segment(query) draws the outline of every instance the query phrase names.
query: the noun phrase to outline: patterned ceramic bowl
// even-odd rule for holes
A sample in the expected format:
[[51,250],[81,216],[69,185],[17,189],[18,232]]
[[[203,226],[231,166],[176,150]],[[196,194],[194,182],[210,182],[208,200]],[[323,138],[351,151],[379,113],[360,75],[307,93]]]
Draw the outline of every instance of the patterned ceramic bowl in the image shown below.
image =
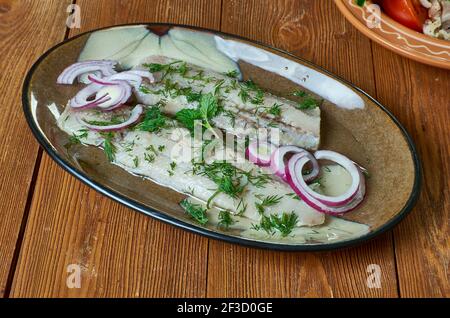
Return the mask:
[[436,39],[410,29],[398,23],[386,15],[382,13],[378,15],[375,5],[370,1],[366,1],[365,7],[358,6],[354,0],[335,0],[336,5],[346,18],[351,23],[364,34],[374,41],[395,52],[411,59],[430,65],[442,68],[450,69],[450,41]]

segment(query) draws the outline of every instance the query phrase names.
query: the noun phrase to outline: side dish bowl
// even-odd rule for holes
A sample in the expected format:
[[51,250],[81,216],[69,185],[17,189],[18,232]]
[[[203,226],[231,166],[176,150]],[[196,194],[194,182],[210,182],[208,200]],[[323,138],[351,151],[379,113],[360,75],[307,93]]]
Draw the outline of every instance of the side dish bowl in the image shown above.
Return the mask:
[[392,51],[408,58],[433,66],[446,69],[450,69],[450,41],[431,37],[408,28],[397,22],[382,12],[378,25],[374,27],[368,27],[375,21],[375,17],[371,8],[372,2],[368,0],[363,7],[357,5],[355,0],[335,0],[336,5],[347,20],[360,31],[372,40]]

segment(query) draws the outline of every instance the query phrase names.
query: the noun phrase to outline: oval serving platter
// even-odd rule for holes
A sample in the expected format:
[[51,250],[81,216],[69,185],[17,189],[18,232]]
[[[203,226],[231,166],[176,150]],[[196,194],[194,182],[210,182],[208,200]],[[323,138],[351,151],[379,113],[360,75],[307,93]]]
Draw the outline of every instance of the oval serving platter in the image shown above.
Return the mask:
[[[239,37],[210,30],[187,26],[168,24],[134,24],[106,28],[85,33],[61,43],[48,51],[37,61],[27,75],[23,89],[23,107],[26,118],[36,138],[50,156],[67,171],[88,185],[107,196],[131,208],[162,221],[205,236],[247,246],[292,251],[309,251],[328,250],[350,246],[364,242],[392,228],[413,208],[420,192],[421,174],[420,162],[412,140],[405,130],[389,111],[368,95],[349,83],[309,62],[277,49]],[[186,215],[179,204],[186,196],[130,173],[108,162],[102,150],[94,147],[81,145],[69,145],[69,136],[57,127],[57,119],[62,113],[68,100],[74,96],[81,86],[64,86],[55,84],[57,77],[67,66],[83,59],[117,59],[123,67],[130,67],[144,56],[154,54],[165,55],[219,71],[234,66],[244,80],[250,78],[263,88],[279,96],[287,96],[295,90],[301,89],[325,100],[322,105],[321,148],[340,152],[366,168],[370,174],[367,183],[368,192],[365,200],[361,206],[339,219],[328,217],[325,225],[317,228],[306,228],[286,238],[274,238],[270,235],[261,235],[245,229],[243,221],[227,230],[218,227],[212,215],[210,224],[201,227]]]

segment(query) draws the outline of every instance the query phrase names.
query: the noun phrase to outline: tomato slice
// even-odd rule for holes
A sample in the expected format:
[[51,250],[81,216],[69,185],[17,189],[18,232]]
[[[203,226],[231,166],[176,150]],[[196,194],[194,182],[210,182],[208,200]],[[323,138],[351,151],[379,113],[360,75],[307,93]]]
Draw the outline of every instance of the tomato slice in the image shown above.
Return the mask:
[[384,11],[392,18],[398,22],[410,28],[419,32],[423,32],[423,27],[424,23],[427,18],[428,12],[426,8],[421,5],[419,0],[383,0],[379,1]]

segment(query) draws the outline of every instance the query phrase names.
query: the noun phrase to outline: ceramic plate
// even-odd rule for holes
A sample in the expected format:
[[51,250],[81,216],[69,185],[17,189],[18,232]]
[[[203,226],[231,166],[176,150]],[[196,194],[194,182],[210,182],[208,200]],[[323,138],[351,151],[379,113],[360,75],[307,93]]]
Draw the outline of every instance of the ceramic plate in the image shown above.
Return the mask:
[[335,0],[336,4],[347,20],[352,24],[360,31],[374,41],[395,52],[404,56],[423,63],[441,68],[450,69],[450,41],[434,38],[415,31],[408,28],[395,21],[382,12],[379,27],[369,28],[373,20],[374,13],[371,9],[372,2],[367,0],[364,7],[358,6],[355,0]]
[[[177,25],[155,24],[141,24],[112,27],[83,34],[66,41],[49,50],[34,65],[27,76],[23,90],[23,105],[26,118],[35,136],[45,150],[59,165],[82,181],[103,194],[133,209],[173,225],[213,238],[254,247],[296,251],[326,250],[349,246],[366,241],[392,228],[411,210],[419,194],[421,176],[419,160],[412,141],[405,130],[389,111],[361,90],[332,74],[308,62],[280,50],[235,36],[208,30]],[[229,230],[223,230],[212,224],[200,226],[190,219],[178,205],[185,196],[127,172],[109,163],[100,149],[88,146],[78,145],[68,148],[69,137],[57,127],[56,120],[61,114],[68,101],[81,87],[56,85],[56,79],[62,70],[79,59],[81,53],[84,58],[109,58],[113,55],[123,65],[134,62],[137,52],[154,52],[175,57],[184,54],[184,60],[219,68],[225,65],[234,65],[241,73],[244,79],[251,78],[262,87],[275,94],[285,96],[297,89],[305,90],[326,100],[322,106],[321,148],[340,152],[368,169],[370,176],[367,180],[368,193],[365,201],[358,209],[345,215],[344,219],[366,230],[347,234],[341,231],[334,231],[331,227],[321,232],[321,236],[314,238],[315,230],[299,239],[274,240],[269,236],[252,236],[238,226]],[[191,48],[188,54],[162,44],[169,42],[179,48],[186,44]],[[113,45],[103,42],[105,33],[117,37]]]

